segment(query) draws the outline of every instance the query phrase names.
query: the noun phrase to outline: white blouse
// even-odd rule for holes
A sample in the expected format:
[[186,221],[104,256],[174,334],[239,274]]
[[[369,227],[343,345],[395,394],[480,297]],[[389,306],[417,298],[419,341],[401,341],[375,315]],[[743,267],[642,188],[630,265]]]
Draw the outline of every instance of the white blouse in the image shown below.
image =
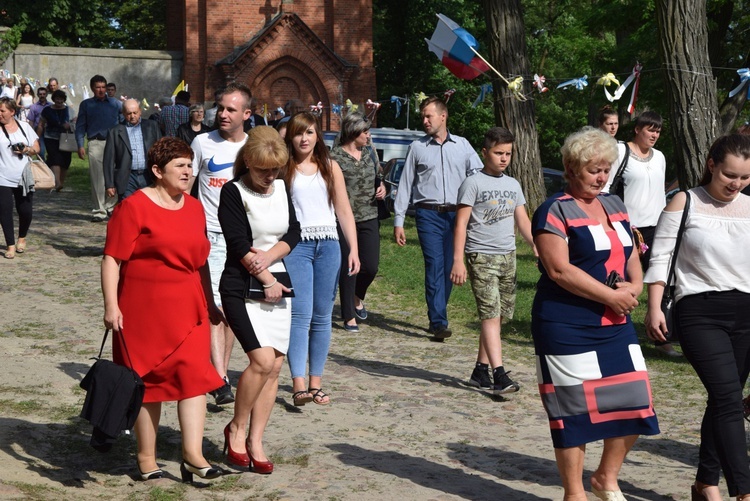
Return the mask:
[[292,200],[301,229],[301,240],[338,240],[338,234],[336,226],[336,218],[333,206],[329,201],[326,182],[318,170],[315,174],[308,176],[298,172],[294,176],[291,190]]
[[[652,148],[649,157],[645,159],[639,158],[631,151],[627,166],[623,174],[624,186],[624,200],[632,226],[639,227],[651,227],[657,224],[661,212],[666,205],[665,186],[665,179],[666,161],[664,155],[658,150]],[[626,152],[625,143],[618,143],[618,161],[612,165],[608,181],[603,190],[607,193]]]
[[[703,292],[736,290],[750,294],[750,253],[746,251],[750,246],[750,197],[742,194],[730,202],[719,201],[710,196],[703,186],[689,190],[691,198],[688,215],[675,270],[675,299]],[[649,268],[644,278],[645,283],[666,282],[670,264],[683,211],[672,212],[662,211],[655,234]]]

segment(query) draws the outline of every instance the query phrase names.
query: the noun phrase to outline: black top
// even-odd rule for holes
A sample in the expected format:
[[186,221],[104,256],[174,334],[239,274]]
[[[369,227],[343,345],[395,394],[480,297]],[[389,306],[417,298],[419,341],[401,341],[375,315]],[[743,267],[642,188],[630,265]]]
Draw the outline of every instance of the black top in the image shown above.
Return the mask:
[[[236,177],[232,182],[228,182],[221,188],[218,212],[218,217],[226,243],[227,255],[225,266],[221,278],[219,290],[222,294],[244,298],[246,283],[250,275],[240,260],[251,250],[253,239],[252,232],[238,187],[235,183]],[[289,209],[289,227],[286,234],[282,236],[280,240],[288,244],[292,250],[300,240],[300,225],[297,219],[289,190],[285,190]],[[270,213],[269,218],[274,216]]]
[[202,123],[199,131],[194,131],[191,126],[190,121],[179,126],[176,131],[176,137],[184,141],[189,145],[190,145],[197,135],[204,133],[209,132],[211,129]]

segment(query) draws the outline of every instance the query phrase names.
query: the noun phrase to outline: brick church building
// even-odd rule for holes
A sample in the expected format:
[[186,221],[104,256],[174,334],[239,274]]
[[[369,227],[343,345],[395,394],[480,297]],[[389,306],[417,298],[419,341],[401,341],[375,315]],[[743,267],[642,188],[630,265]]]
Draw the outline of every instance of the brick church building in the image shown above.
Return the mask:
[[234,80],[247,84],[260,104],[259,114],[265,103],[270,111],[284,105],[289,99],[300,99],[306,106],[323,103],[322,125],[324,129],[339,130],[339,121],[331,112],[331,104],[342,104],[347,98],[361,106],[368,99],[377,99],[372,51],[372,1],[366,0],[167,0],[167,49],[184,52],[183,77],[192,95],[192,102],[213,102],[213,91]]

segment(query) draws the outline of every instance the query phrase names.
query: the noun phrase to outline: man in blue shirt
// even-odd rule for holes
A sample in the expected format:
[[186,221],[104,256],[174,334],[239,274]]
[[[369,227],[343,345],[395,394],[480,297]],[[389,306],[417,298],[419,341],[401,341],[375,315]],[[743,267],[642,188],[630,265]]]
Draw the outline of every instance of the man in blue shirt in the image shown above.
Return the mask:
[[96,75],[90,79],[90,87],[95,97],[81,101],[75,131],[79,158],[85,159],[88,153],[84,147],[84,138],[88,138],[88,146],[89,168],[93,208],[92,222],[106,221],[116,201],[115,197],[107,197],[105,187],[103,161],[106,138],[109,130],[118,124],[120,112],[120,108],[117,100],[107,96],[106,87],[107,83],[106,78],[100,75]]
[[428,134],[411,144],[405,162],[394,205],[394,237],[398,246],[405,246],[406,240],[403,225],[407,208],[412,197],[416,209],[415,222],[425,265],[425,293],[428,310],[429,331],[435,341],[442,341],[453,334],[448,327],[447,306],[452,288],[450,277],[453,261],[453,237],[457,204],[458,190],[464,179],[483,168],[483,164],[473,147],[465,138],[450,134],[447,128],[448,111],[444,102],[436,97],[430,97],[420,104],[424,130]]
[[44,108],[50,106],[52,103],[47,100],[48,91],[47,87],[39,86],[37,92],[38,101],[31,105],[27,118],[28,121],[37,133],[41,149],[40,152],[40,157],[43,158],[46,156],[46,151],[44,142],[43,131],[39,127],[42,111]]

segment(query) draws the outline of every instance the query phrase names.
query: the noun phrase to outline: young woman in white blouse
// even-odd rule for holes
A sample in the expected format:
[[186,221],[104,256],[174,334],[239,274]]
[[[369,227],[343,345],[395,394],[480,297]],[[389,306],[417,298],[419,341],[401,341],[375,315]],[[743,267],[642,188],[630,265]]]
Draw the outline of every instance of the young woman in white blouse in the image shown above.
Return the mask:
[[[750,467],[748,459],[742,404],[742,390],[750,372],[750,283],[748,276],[750,264],[750,197],[740,193],[750,182],[750,136],[735,134],[718,138],[710,149],[706,172],[699,186],[688,191],[691,201],[675,268],[676,327],[684,354],[696,371],[708,393],[708,401],[701,427],[701,440],[698,469],[691,499],[720,500],[719,480],[722,470],[730,493],[739,500],[750,500]],[[660,305],[678,230],[686,201],[686,193],[679,192],[662,213],[657,226],[649,269],[644,279],[648,286],[648,308],[645,320],[647,335],[656,341],[665,340],[667,326]]]
[[[293,400],[295,407],[311,402],[321,405],[330,404],[330,397],[322,388],[321,380],[330,345],[332,322],[331,318],[339,272],[357,275],[360,267],[355,221],[348,198],[343,174],[337,162],[329,157],[317,118],[309,111],[294,114],[287,123],[286,142],[290,157],[284,179],[290,192],[301,230],[301,240],[284,260],[293,285],[295,294],[292,304],[290,343],[287,355],[293,382]],[[336,224],[337,219],[350,250],[348,258],[343,260],[349,266],[339,271],[342,261]],[[306,367],[309,363],[309,386],[305,385]]]

